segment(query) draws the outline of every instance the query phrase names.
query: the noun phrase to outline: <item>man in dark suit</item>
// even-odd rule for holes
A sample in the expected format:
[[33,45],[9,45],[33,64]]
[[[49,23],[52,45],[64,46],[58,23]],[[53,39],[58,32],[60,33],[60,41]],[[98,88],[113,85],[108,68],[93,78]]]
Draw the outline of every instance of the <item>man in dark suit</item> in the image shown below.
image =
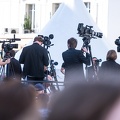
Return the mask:
[[[70,38],[67,43],[68,45],[68,50],[66,50],[66,51],[62,53],[63,61],[64,61],[65,73],[65,81],[73,81],[71,82],[75,81],[79,81],[85,79],[83,68],[83,63],[89,65],[90,63],[90,55],[87,50],[86,48],[82,48],[82,51],[80,50],[75,49],[77,45],[77,40],[74,38]],[[83,54],[84,51],[86,54],[86,58]]]
[[[40,81],[42,80],[43,82],[44,76],[44,71],[46,70],[49,63],[49,60],[47,50],[43,47],[41,46],[43,42],[43,38],[40,36],[36,37],[35,36],[33,44],[24,48],[23,49],[23,50],[20,56],[19,62],[22,64],[24,64],[23,71],[23,73],[24,79],[27,75],[27,79],[30,80]],[[34,84],[36,84],[35,82]]]

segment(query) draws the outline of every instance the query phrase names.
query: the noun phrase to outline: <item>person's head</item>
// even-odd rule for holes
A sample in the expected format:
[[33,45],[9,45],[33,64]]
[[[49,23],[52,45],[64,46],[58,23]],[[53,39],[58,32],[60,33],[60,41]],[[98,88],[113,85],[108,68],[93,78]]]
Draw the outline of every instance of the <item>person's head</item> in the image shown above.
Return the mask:
[[117,54],[115,50],[109,50],[107,53],[106,60],[116,60],[117,58]]
[[13,50],[11,50],[9,51],[10,57],[14,57],[15,55],[15,51]]
[[[69,88],[67,88],[61,92],[56,100],[52,105],[50,115],[49,113],[49,118],[46,120],[115,120],[113,119],[107,119],[110,115],[114,115],[115,114],[109,112],[112,110],[113,110],[115,104],[119,101],[119,105],[117,104],[119,107],[119,111],[120,109],[120,87],[116,85],[103,83],[103,84],[98,83],[94,84],[86,83],[79,83]],[[117,115],[119,116],[113,116],[116,118],[116,117],[120,117],[120,114]],[[115,119],[118,120],[120,120],[119,119]]]
[[35,85],[35,86],[37,94],[37,96],[40,94],[44,93],[45,88],[42,84],[38,83]]
[[[35,109],[35,90],[34,86],[30,85],[26,85],[16,81],[11,81],[11,80],[7,82],[4,82],[0,83],[0,120],[16,120],[22,118],[27,117],[27,114],[31,113],[32,111],[32,114]],[[23,119],[21,120],[26,120],[24,119]]]
[[77,39],[76,39],[72,37],[73,38],[68,39],[67,44],[68,44],[68,48],[76,48],[77,44]]
[[97,63],[95,62],[97,59],[97,57],[93,57],[92,60],[93,60],[93,64]]
[[35,37],[33,42],[36,42],[40,45],[42,45],[44,40],[43,39],[41,36],[36,36],[38,37]]

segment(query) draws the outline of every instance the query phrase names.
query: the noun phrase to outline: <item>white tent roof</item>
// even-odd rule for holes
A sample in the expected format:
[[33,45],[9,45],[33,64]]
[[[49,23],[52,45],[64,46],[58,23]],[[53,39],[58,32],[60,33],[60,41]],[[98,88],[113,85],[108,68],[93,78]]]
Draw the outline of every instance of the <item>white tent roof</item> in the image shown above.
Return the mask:
[[[83,45],[83,41],[81,37],[77,34],[78,30],[77,32],[78,23],[84,23],[84,25],[88,25],[93,26],[93,30],[96,32],[100,32],[100,31],[92,19],[90,15],[84,5],[83,1],[79,0],[66,0],[66,2],[62,3],[57,11],[49,22],[44,28],[41,32],[40,35],[49,36],[49,34],[53,34],[55,38],[50,41],[55,45],[48,49],[50,52],[51,56],[53,60],[58,62],[58,64],[57,68],[60,68],[63,61],[62,58],[62,52],[66,50],[67,50],[67,41],[70,37],[74,37],[77,38],[78,42],[78,44],[77,49],[81,49],[82,45]],[[95,56],[103,60],[105,60],[107,51],[109,50],[109,48],[106,42],[106,39],[103,37],[102,39],[98,38],[96,39],[92,39],[90,43],[92,51],[92,56]],[[15,57],[19,58],[19,54],[22,52],[20,50]],[[33,41],[32,40],[30,44],[32,44]]]

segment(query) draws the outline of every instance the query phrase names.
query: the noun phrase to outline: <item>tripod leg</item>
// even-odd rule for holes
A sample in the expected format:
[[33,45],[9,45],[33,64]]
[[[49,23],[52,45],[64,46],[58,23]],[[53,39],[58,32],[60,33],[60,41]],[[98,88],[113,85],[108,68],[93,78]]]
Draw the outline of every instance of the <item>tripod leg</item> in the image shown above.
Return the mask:
[[57,78],[55,69],[54,72],[54,79],[56,82],[57,89],[60,91],[60,90]]

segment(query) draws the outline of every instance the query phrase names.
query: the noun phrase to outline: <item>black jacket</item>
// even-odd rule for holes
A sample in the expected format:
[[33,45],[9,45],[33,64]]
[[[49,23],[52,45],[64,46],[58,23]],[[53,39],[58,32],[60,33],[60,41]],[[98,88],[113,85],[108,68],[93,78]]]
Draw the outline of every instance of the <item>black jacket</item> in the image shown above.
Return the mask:
[[48,66],[49,62],[47,50],[41,46],[37,43],[33,43],[33,44],[24,48],[23,49],[23,50],[20,56],[19,62],[22,64],[24,64],[23,71],[23,73],[24,77],[28,75],[30,76],[34,76],[40,78],[44,77],[44,66]]
[[107,60],[109,61],[104,61],[101,66],[100,73],[100,80],[116,80],[120,79],[120,65],[113,60]]
[[11,58],[10,62],[11,63],[7,64],[7,74],[6,72],[7,76],[8,77],[10,77],[13,76],[11,77],[16,76],[21,76],[22,75],[22,71],[21,66],[19,62],[19,61],[14,58]]
[[81,50],[77,50],[73,48],[71,48],[66,51],[62,53],[63,61],[64,61],[65,71],[65,81],[66,79],[70,80],[75,79],[73,80],[78,80],[82,79],[80,80],[84,79],[84,78],[83,63],[89,65],[90,63],[90,56],[87,52],[86,57],[84,56]]

